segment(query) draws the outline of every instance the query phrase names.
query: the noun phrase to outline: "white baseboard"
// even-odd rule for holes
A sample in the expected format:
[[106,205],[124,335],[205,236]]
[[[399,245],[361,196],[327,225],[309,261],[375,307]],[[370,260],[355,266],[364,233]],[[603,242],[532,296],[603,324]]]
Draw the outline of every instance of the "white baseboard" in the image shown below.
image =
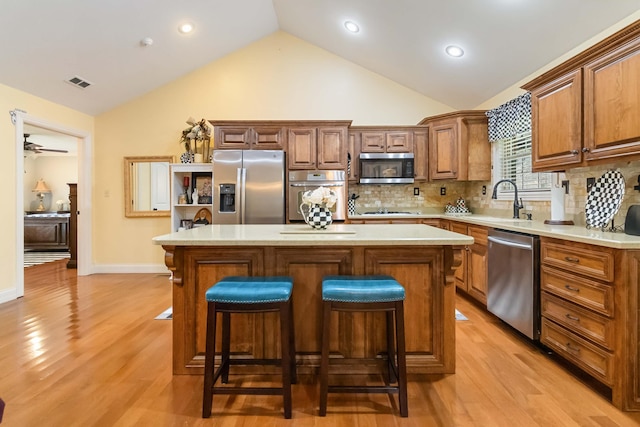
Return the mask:
[[3,303],[11,301],[17,299],[17,294],[15,288],[7,289],[7,290],[0,291],[0,304]]
[[94,265],[91,268],[91,274],[111,274],[134,273],[161,274],[166,274],[168,275],[172,272],[163,264],[156,264],[134,265],[128,264],[120,265],[116,264],[106,265]]

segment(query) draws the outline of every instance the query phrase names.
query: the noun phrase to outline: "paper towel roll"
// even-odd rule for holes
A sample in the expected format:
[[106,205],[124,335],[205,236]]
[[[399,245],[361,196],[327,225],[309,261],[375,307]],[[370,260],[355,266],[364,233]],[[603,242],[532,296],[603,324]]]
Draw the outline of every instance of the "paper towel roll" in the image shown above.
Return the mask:
[[565,193],[565,189],[562,185],[558,186],[554,184],[551,188],[551,221],[565,221],[565,203],[564,199]]

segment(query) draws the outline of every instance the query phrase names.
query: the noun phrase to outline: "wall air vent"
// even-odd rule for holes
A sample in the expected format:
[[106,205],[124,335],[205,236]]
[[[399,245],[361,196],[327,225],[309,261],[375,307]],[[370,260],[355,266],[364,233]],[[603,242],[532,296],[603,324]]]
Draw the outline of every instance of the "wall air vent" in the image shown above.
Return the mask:
[[64,81],[79,88],[84,89],[93,84],[77,76],[76,76]]

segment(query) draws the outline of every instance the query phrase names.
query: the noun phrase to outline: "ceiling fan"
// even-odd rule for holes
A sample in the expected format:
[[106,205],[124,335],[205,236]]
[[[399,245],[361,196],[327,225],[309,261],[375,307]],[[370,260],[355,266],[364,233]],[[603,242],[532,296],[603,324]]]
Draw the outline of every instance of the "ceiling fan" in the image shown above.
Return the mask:
[[69,153],[68,152],[67,150],[55,149],[49,149],[45,148],[44,149],[42,145],[37,144],[27,141],[27,138],[31,135],[29,134],[24,134],[24,151],[28,151],[36,153],[49,152]]

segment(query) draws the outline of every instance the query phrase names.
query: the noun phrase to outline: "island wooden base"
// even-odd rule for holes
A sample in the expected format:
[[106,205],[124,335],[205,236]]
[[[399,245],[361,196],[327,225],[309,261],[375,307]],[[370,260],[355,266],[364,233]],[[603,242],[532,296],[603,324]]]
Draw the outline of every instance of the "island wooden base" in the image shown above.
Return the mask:
[[[321,345],[321,280],[324,275],[387,274],[396,278],[406,289],[405,312],[407,362],[409,373],[453,373],[455,369],[455,288],[453,284],[453,271],[461,264],[462,246],[360,246],[325,246],[314,247],[163,246],[166,252],[165,263],[173,273],[173,374],[202,374],[204,361],[206,316],[205,291],[223,277],[231,275],[288,275],[294,278],[294,313],[297,362],[301,373],[316,371],[319,365]],[[333,358],[365,357],[371,359],[372,364],[362,363],[345,367],[345,372],[373,372],[374,361],[383,359],[386,346],[384,313],[334,313],[331,349]],[[279,355],[278,318],[271,313],[232,316],[231,352],[237,357],[258,358],[273,357]]]

